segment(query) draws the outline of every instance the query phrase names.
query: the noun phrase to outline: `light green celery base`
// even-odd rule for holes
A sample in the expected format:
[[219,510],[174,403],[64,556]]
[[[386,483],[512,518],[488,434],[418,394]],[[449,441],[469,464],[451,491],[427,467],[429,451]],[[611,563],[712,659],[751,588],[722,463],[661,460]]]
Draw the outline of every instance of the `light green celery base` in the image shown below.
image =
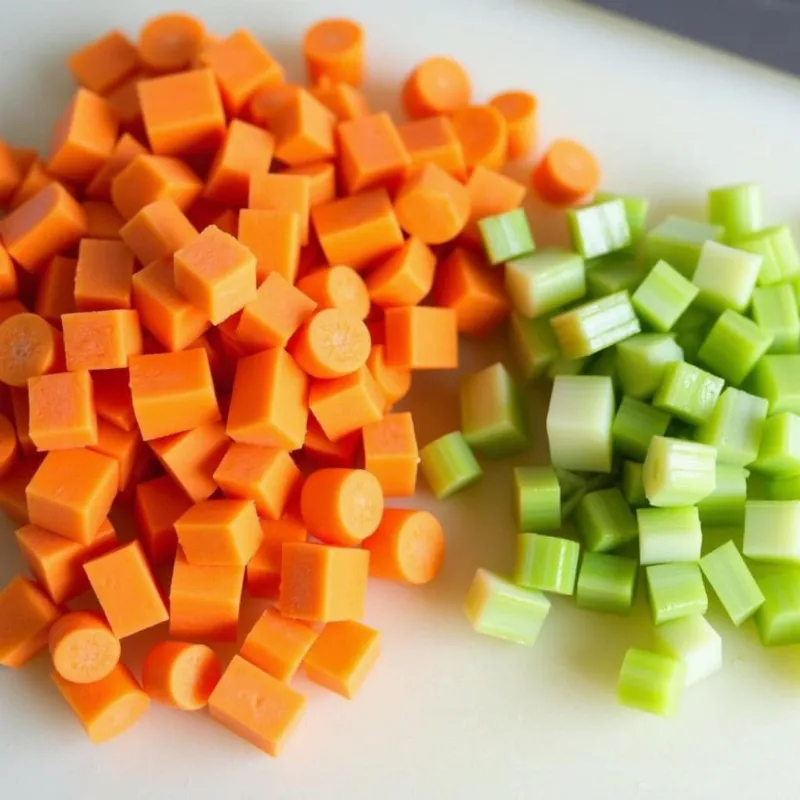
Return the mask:
[[632,295],[631,301],[638,314],[649,327],[658,332],[668,332],[688,308],[697,296],[699,289],[665,261],[659,261]]
[[763,256],[763,261],[758,280],[758,285],[769,285],[793,278],[800,273],[800,255],[791,232],[787,225],[779,225],[732,238],[729,243],[736,248]]
[[522,380],[527,383],[546,373],[549,367],[561,354],[548,318],[529,319],[513,311],[509,319],[509,345]]
[[534,533],[524,533],[517,536],[517,551],[514,575],[514,583],[525,588],[566,595],[571,595],[574,591],[580,553],[580,545],[574,541],[552,536],[547,536]]
[[708,334],[697,354],[698,360],[715,374],[734,386],[740,385],[751,372],[773,342],[771,336],[758,327],[755,322],[732,310],[728,310],[722,313]]
[[639,531],[639,542],[640,564],[644,566],[667,563],[688,562],[696,562],[700,558],[703,537],[699,515],[696,507],[677,507],[675,508],[642,508],[637,510],[637,520]]
[[599,298],[622,291],[634,292],[648,274],[646,268],[631,256],[618,253],[595,260],[587,264],[586,279],[587,296],[594,298]]
[[647,198],[602,191],[597,191],[593,199],[594,203],[604,203],[614,200],[621,200],[625,210],[632,244],[637,244],[641,239],[644,232],[649,208],[649,202]]
[[768,573],[757,581],[764,597],[764,601],[755,614],[755,622],[761,643],[765,646],[781,646],[800,644],[800,571],[792,571]]
[[519,208],[508,212],[484,218],[478,221],[478,228],[489,263],[494,266],[532,253],[535,249],[535,243],[524,210]]
[[691,281],[699,290],[696,302],[700,306],[720,314],[728,308],[742,313],[750,303],[763,260],[759,255],[740,250],[710,240],[703,245],[697,267]]
[[759,184],[747,183],[711,189],[708,193],[708,218],[710,223],[723,226],[727,240],[760,230],[763,226],[764,210],[763,193]]
[[661,260],[666,261],[685,277],[691,279],[697,265],[703,244],[709,240],[722,240],[725,231],[721,226],[702,223],[671,215],[646,234],[643,239],[643,256],[645,263],[652,266]]
[[514,512],[518,531],[523,532],[558,530],[561,526],[561,489],[557,475],[553,467],[515,467],[514,472]]
[[705,614],[709,605],[701,571],[697,563],[672,563],[646,567],[648,594],[653,621],[658,625],[671,620],[695,614]]
[[788,282],[754,289],[752,303],[752,317],[760,329],[773,340],[768,350],[769,353],[787,354],[796,353],[800,344],[800,314],[794,288]]
[[575,512],[575,523],[588,552],[605,552],[613,550],[635,539],[638,534],[637,519],[618,488],[614,487],[587,493],[583,496]]
[[623,615],[628,615],[632,608],[635,597],[638,572],[638,565],[635,559],[606,553],[586,552],[582,558],[575,591],[576,603],[580,608],[601,612]]
[[750,560],[800,565],[800,501],[754,500],[748,500],[745,505],[743,552]]
[[564,307],[584,297],[586,293],[586,283],[584,262],[580,255],[562,248],[551,247],[540,250],[526,257],[512,260],[506,264],[504,281],[507,293],[514,309],[527,318],[536,318]]
[[444,499],[471,485],[482,478],[483,473],[469,446],[460,432],[456,431],[446,435],[428,444],[420,450],[420,469],[436,498]]
[[627,460],[623,462],[620,483],[622,493],[626,501],[632,508],[643,507],[647,505],[647,501],[643,481],[643,464],[636,462]]
[[624,204],[620,198],[601,203],[596,203],[580,208],[567,210],[567,220],[574,249],[586,259],[596,258],[628,247],[631,243],[631,234]]
[[717,463],[715,473],[715,487],[713,492],[698,503],[698,511],[702,525],[719,526],[743,525],[744,520],[745,504],[747,497],[747,487],[748,471],[741,467]]
[[702,557],[699,563],[702,572],[734,624],[738,626],[751,617],[764,601],[763,593],[733,541],[729,541]]
[[643,481],[647,498],[651,505],[662,507],[674,507],[694,505],[714,492],[715,481],[716,449],[707,445],[667,437],[655,436],[651,439],[643,469]]
[[789,412],[783,412],[770,417],[764,423],[758,456],[751,466],[752,470],[773,478],[778,478],[786,476],[794,476],[800,474],[800,416]]
[[670,422],[669,414],[632,397],[624,396],[615,416],[612,428],[612,434],[616,451],[626,457],[644,461],[652,436],[663,436],[666,432]]
[[722,668],[723,659],[722,639],[706,619],[701,615],[691,615],[667,622],[657,627],[654,633],[657,651],[678,660],[686,667],[685,683],[687,687],[707,678]]
[[763,357],[753,370],[748,382],[748,387],[754,394],[767,399],[769,406],[769,414],[775,414],[787,411],[800,415],[800,355],[767,355]]
[[724,386],[724,379],[683,361],[668,364],[664,371],[662,382],[653,398],[653,405],[687,423],[695,425],[703,423],[711,415]]
[[617,373],[623,393],[639,400],[646,400],[651,398],[661,386],[667,367],[671,364],[683,361],[684,353],[670,334],[643,333],[631,337],[617,345]]
[[665,717],[671,717],[675,714],[684,690],[686,669],[680,661],[664,655],[635,648],[631,648],[625,655],[618,678],[617,695],[621,705]]
[[717,448],[717,462],[743,467],[749,465],[757,458],[768,408],[767,400],[734,388],[727,388],[723,392],[708,420],[696,430],[695,437],[697,441]]

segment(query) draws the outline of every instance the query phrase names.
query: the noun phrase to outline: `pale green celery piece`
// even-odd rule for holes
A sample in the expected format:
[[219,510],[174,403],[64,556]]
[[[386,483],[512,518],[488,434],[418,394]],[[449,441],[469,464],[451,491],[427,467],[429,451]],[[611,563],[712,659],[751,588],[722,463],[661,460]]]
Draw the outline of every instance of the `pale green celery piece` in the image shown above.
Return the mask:
[[638,534],[637,522],[633,512],[618,488],[613,487],[588,493],[583,496],[576,510],[575,517],[576,526],[581,535],[586,549],[590,552],[606,552],[617,548],[635,539]]
[[671,215],[646,234],[643,239],[643,256],[646,264],[651,266],[663,259],[687,278],[691,278],[697,266],[702,248],[705,242],[711,240],[719,241],[723,238],[724,230],[721,226],[698,222]]
[[621,200],[624,206],[631,238],[632,245],[638,243],[643,236],[650,202],[646,198],[603,191],[595,192],[593,203],[604,203],[615,200]]
[[651,612],[656,625],[686,616],[707,613],[708,600],[701,571],[697,563],[669,563],[646,566],[646,574]]
[[611,377],[615,390],[619,388],[618,374],[615,348],[610,348],[601,352],[595,357],[591,359],[586,370],[587,374]]
[[735,625],[739,626],[753,615],[764,601],[763,593],[733,541],[730,540],[700,558],[700,567],[706,579]]
[[549,365],[545,376],[552,381],[558,376],[574,376],[583,374],[588,368],[591,362],[589,358],[568,359],[559,356]]
[[733,247],[763,256],[763,261],[758,280],[758,285],[768,285],[790,279],[800,274],[800,256],[791,231],[785,224],[760,230],[744,235],[731,238],[730,243]]
[[646,496],[651,505],[659,507],[677,507],[694,505],[712,493],[715,487],[716,448],[705,444],[658,436],[654,436],[651,440],[643,467],[643,480]]
[[550,601],[540,592],[523,588],[483,568],[479,568],[476,573],[466,599],[465,613],[473,628],[480,633],[532,647],[538,636],[550,609]]
[[666,370],[669,365],[683,360],[684,353],[671,334],[649,333],[642,333],[631,337],[617,345],[617,372],[623,393],[639,400],[646,400],[652,397],[661,385]]
[[517,536],[517,551],[514,576],[515,583],[526,588],[570,596],[574,592],[580,554],[580,545],[575,541],[553,536],[547,536],[536,533],[522,533]]
[[684,361],[677,361],[666,366],[662,381],[652,401],[653,406],[670,414],[682,421],[694,425],[704,423],[712,413],[724,386],[723,379]]
[[575,592],[577,606],[584,609],[627,616],[632,608],[635,596],[638,573],[638,563],[634,558],[599,552],[585,552],[582,557]]
[[751,466],[752,470],[772,477],[794,476],[800,474],[800,416],[789,412],[783,412],[768,418],[764,424],[758,457]]
[[558,344],[548,319],[542,318],[530,320],[515,312],[511,312],[509,323],[509,340],[511,352],[518,366],[523,381],[527,383],[546,373],[549,367],[560,355]]
[[752,392],[768,401],[770,415],[788,411],[793,413],[800,414],[800,355],[795,354],[787,355],[765,355],[754,368],[749,380],[749,386]]
[[612,435],[615,449],[625,457],[644,460],[652,437],[656,435],[662,436],[666,433],[670,420],[669,414],[641,401],[625,395],[615,416],[612,428]]
[[672,332],[676,334],[691,331],[700,331],[705,335],[709,331],[716,320],[716,316],[707,310],[700,308],[696,305],[691,305],[679,318],[673,326]]
[[728,310],[722,313],[708,334],[697,355],[699,361],[726,381],[734,385],[740,385],[767,351],[773,339],[753,321],[732,310]]
[[709,677],[723,667],[722,639],[702,614],[697,614],[673,620],[656,627],[654,634],[656,650],[683,663],[685,667],[685,683],[687,687]]
[[569,470],[608,473],[612,470],[613,453],[611,432],[616,403],[612,381],[609,377],[581,375],[577,376],[557,376],[554,380],[546,422],[550,456],[553,466]]
[[632,647],[625,654],[618,678],[617,693],[619,702],[625,706],[664,717],[671,717],[675,715],[685,687],[686,679],[686,668],[682,662],[669,656]]
[[755,622],[761,643],[765,646],[781,646],[800,644],[800,572],[796,571],[768,573],[757,581],[764,597],[764,601],[755,613]]
[[748,471],[741,467],[725,464],[717,463],[715,474],[715,488],[713,492],[697,504],[701,522],[705,526],[716,526],[741,525],[744,521],[745,502],[747,498],[747,489]]
[[553,317],[551,323],[562,353],[567,358],[581,358],[591,355],[616,344],[640,332],[640,323],[630,302],[629,294],[623,291],[595,300],[590,301]]
[[743,550],[744,555],[751,560],[800,565],[800,501],[747,500],[745,507]]
[[647,499],[645,493],[643,479],[643,464],[628,460],[623,461],[620,484],[622,493],[627,503],[633,508],[643,507],[647,505]]
[[676,331],[674,333],[676,344],[681,347],[684,354],[684,359],[688,362],[694,363],[697,359],[697,355],[704,342],[706,337],[706,333],[699,329],[694,330]]
[[728,386],[721,395],[710,417],[696,430],[695,438],[698,442],[715,447],[719,463],[743,467],[748,466],[757,458],[769,405],[765,399]]
[[420,450],[420,469],[436,498],[444,499],[478,481],[483,475],[481,468],[460,431],[455,431],[431,442]]
[[774,479],[768,481],[766,488],[767,497],[761,499],[784,500],[800,500],[800,475],[793,475]]
[[728,239],[750,234],[763,229],[764,208],[763,193],[760,185],[754,182],[711,189],[708,193],[708,218],[710,223],[722,226]]
[[752,317],[761,330],[772,337],[772,343],[768,349],[769,353],[796,353],[800,344],[800,315],[796,296],[792,285],[788,283],[781,283],[754,289],[752,301]]
[[686,311],[698,295],[699,289],[690,281],[663,260],[656,264],[632,295],[631,301],[640,318],[652,329],[662,333],[671,330],[677,321]]
[[554,470],[557,476],[560,488],[561,500],[561,517],[563,521],[570,517],[587,491],[587,481],[584,476],[568,470],[556,467]]
[[622,291],[627,291],[631,292],[637,289],[647,274],[647,270],[644,266],[628,255],[616,254],[596,260],[594,263],[587,263],[586,282],[588,297],[599,298]]
[[505,288],[514,309],[524,316],[530,318],[539,317],[566,306],[584,297],[586,293],[585,266],[582,256],[562,248],[552,247],[539,250],[528,256],[506,262],[505,270]]
[[585,258],[596,258],[628,247],[631,243],[631,234],[624,204],[621,198],[578,208],[567,210],[567,219],[574,248]]
[[681,562],[696,562],[700,558],[702,546],[702,530],[699,516],[696,506],[667,508],[641,508],[637,510],[637,518],[639,533],[640,564],[644,566],[657,564]]
[[484,218],[478,221],[478,227],[489,263],[494,266],[530,254],[535,250],[535,244],[524,209],[518,208],[513,210]]
[[561,526],[561,489],[555,469],[548,467],[515,467],[514,472],[514,509],[518,532],[528,532],[542,530],[558,530]]
[[464,438],[472,449],[489,458],[498,458],[521,452],[529,446],[529,427],[520,391],[504,366],[499,362],[463,378],[460,387],[461,430]]
[[719,313],[727,309],[743,312],[750,303],[763,259],[758,255],[726,246],[715,241],[708,241],[703,245],[700,258],[691,282],[700,290],[696,302],[700,306]]

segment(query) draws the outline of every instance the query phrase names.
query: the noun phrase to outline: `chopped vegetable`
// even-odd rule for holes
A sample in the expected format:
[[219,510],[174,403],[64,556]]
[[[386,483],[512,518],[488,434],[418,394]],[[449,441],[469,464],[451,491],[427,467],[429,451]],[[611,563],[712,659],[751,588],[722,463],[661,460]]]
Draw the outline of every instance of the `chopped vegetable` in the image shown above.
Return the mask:
[[745,509],[743,554],[753,561],[800,563],[800,502],[796,501],[751,500],[746,501]]
[[630,648],[625,655],[618,678],[617,695],[620,703],[635,709],[666,717],[675,715],[686,681],[686,667],[680,660],[664,655],[635,648]]
[[658,626],[655,631],[656,646],[659,652],[678,660],[685,666],[685,686],[690,686],[708,677],[722,668],[722,639],[703,616],[699,614],[673,620]]
[[515,491],[514,512],[518,531],[523,532],[558,530],[561,526],[561,489],[557,475],[553,467],[515,467],[514,472],[514,487]]
[[582,557],[575,590],[576,604],[582,608],[595,611],[625,615],[630,613],[635,597],[638,569],[638,565],[635,559],[606,553],[586,552]]
[[686,278],[691,279],[697,267],[704,244],[708,241],[721,241],[724,232],[722,226],[698,222],[675,216],[670,216],[646,234],[643,239],[643,250],[645,261],[652,266],[661,260],[666,261]]
[[586,283],[584,263],[582,258],[576,254],[559,248],[544,248],[529,256],[513,259],[505,264],[505,287],[513,306],[522,316],[530,318],[538,317],[556,310],[584,297],[586,293]]
[[696,504],[713,493],[715,485],[715,470],[717,451],[713,446],[661,436],[652,436],[643,467],[643,482],[647,498],[651,505],[664,507],[685,506]]
[[567,211],[567,218],[574,247],[583,258],[588,259],[599,257],[625,248],[631,244],[631,233],[624,203],[621,199],[614,199]]
[[615,549],[635,539],[638,534],[636,517],[618,488],[609,488],[583,494],[577,506],[575,521],[587,550],[591,552],[604,552]]
[[665,366],[661,383],[652,401],[654,406],[689,424],[700,424],[706,421],[712,413],[724,386],[723,379],[684,361],[674,361]]
[[444,499],[476,482],[482,477],[483,473],[469,446],[460,431],[455,431],[429,443],[420,450],[420,469],[437,499]]
[[655,265],[635,291],[631,299],[634,308],[641,318],[654,330],[664,332],[671,330],[677,321],[693,302],[700,290],[666,262],[662,260]]
[[612,427],[612,436],[616,451],[629,458],[645,460],[652,436],[665,436],[670,422],[669,414],[632,397],[625,395],[616,413]]
[[789,283],[782,283],[754,289],[752,301],[752,315],[755,322],[764,333],[772,338],[772,342],[768,349],[769,353],[796,353],[800,344],[800,315],[794,289]]
[[651,612],[655,625],[695,614],[706,614],[708,602],[701,571],[697,563],[670,563],[646,567],[646,574]]
[[703,342],[697,354],[698,360],[726,381],[737,386],[742,383],[771,345],[772,336],[761,329],[751,320],[732,310],[726,310],[721,314]]
[[717,463],[715,473],[715,487],[713,492],[698,502],[698,506],[701,522],[705,525],[741,525],[744,520],[745,503],[747,494],[747,482],[748,474],[747,470],[737,466],[727,464]]
[[530,255],[535,249],[535,243],[525,213],[521,208],[481,219],[478,223],[478,227],[489,263],[493,266]]
[[522,533],[517,536],[517,551],[514,578],[515,583],[526,588],[566,595],[573,594],[577,575],[580,545],[576,542],[561,538],[533,533]]
[[718,462],[744,467],[757,459],[769,403],[764,399],[730,387],[723,391],[710,417],[696,431],[696,440],[716,448]]
[[697,562],[700,557],[703,537],[699,515],[696,506],[666,508],[639,508],[636,513],[639,532],[639,560],[642,565],[683,562]]
[[633,398],[644,400],[650,399],[661,386],[668,366],[683,360],[683,352],[671,334],[640,333],[618,343],[616,348],[617,358],[616,362],[618,378],[623,392]]
[[764,596],[743,558],[733,541],[730,540],[702,557],[699,562],[701,570],[735,625],[739,626],[753,615],[764,602]]

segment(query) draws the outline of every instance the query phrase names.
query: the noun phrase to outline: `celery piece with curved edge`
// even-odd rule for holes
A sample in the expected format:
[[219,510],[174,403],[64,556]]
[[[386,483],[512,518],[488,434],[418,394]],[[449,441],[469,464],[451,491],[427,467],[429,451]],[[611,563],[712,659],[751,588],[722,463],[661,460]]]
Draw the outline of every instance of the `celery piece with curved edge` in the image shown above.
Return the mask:
[[520,587],[485,569],[479,568],[476,573],[465,603],[465,614],[476,632],[532,647],[538,636],[550,609],[551,603],[541,592]]
[[643,197],[622,194],[603,191],[597,191],[593,198],[593,204],[601,204],[616,200],[622,200],[630,232],[631,244],[635,245],[640,241],[644,233],[649,206],[649,200]]
[[657,652],[676,659],[685,665],[685,683],[687,687],[709,677],[723,667],[722,639],[702,614],[697,614],[673,620],[656,627],[654,634]]
[[775,414],[787,411],[800,414],[800,355],[794,354],[788,355],[765,355],[758,363],[751,374],[748,385],[753,393],[767,400],[770,414]]
[[711,415],[695,432],[696,441],[716,448],[718,462],[744,467],[755,461],[758,456],[764,425],[768,411],[768,403],[765,399],[728,386],[722,393]]
[[686,667],[681,661],[666,655],[631,647],[625,654],[618,677],[617,694],[618,700],[622,705],[638,710],[664,717],[671,717],[675,715],[685,687],[686,679]]
[[800,570],[788,570],[768,573],[758,580],[759,587],[765,599],[755,614],[755,622],[761,643],[765,646],[782,646],[800,643]]
[[559,347],[549,322],[547,318],[529,319],[513,311],[509,320],[509,339],[510,349],[520,371],[522,380],[527,383],[546,373],[549,367],[560,355]]
[[788,282],[756,288],[753,293],[752,304],[752,317],[760,329],[767,335],[772,337],[772,342],[767,352],[772,353],[796,353],[800,344],[800,315],[796,296],[793,288]]
[[743,554],[752,561],[759,561],[800,565],[800,501],[751,500],[747,500],[745,507]]
[[657,564],[683,562],[697,562],[701,554],[703,535],[698,510],[693,506],[664,508],[641,508],[636,511],[639,534],[640,564],[644,566]]
[[763,427],[761,440],[757,459],[751,465],[752,470],[771,477],[791,476],[800,474],[800,416],[789,412],[783,412],[767,418]]
[[517,585],[532,589],[559,594],[570,595],[574,592],[580,554],[580,546],[578,542],[558,537],[542,535],[537,533],[522,533],[517,536],[517,549],[514,574],[514,581]]
[[603,376],[561,376],[555,377],[546,420],[546,427],[552,466],[576,471],[611,472],[613,456],[612,439],[612,426],[616,402],[611,378]]
[[701,443],[660,436],[654,436],[651,440],[643,466],[643,481],[646,495],[650,504],[657,507],[677,507],[693,505],[713,493],[715,485],[715,471],[717,452],[715,447]]
[[461,431],[470,448],[488,458],[498,458],[521,452],[529,446],[529,426],[520,391],[504,366],[499,362],[463,378],[460,389]]
[[469,486],[478,481],[484,475],[481,468],[460,431],[454,431],[431,442],[420,450],[420,469],[437,499],[444,499]]
[[706,579],[734,624],[738,626],[755,614],[764,601],[764,595],[732,539],[723,544],[702,557],[699,562],[701,570]]
[[621,198],[567,210],[567,220],[574,248],[583,257],[589,259],[599,257],[628,247],[631,243],[631,234],[624,204]]
[[710,240],[722,240],[724,233],[722,226],[709,224],[674,216],[669,216],[643,236],[643,257],[646,264],[652,266],[660,260],[665,261],[687,278],[691,278],[697,266],[704,243]]
[[724,386],[723,379],[684,361],[669,363],[665,368],[662,381],[652,400],[653,406],[672,415],[681,421],[691,424],[701,424],[711,415]]
[[666,262],[661,260],[652,268],[643,281],[634,292],[631,299],[634,308],[643,321],[655,331],[664,333],[669,331],[697,297],[699,289],[690,281]]
[[772,340],[771,335],[762,330],[755,322],[732,310],[727,310],[721,314],[706,337],[697,354],[699,361],[730,384],[739,385],[743,382],[770,347]]
[[800,274],[800,256],[791,230],[785,225],[778,225],[750,233],[728,238],[730,245],[736,248],[762,256],[763,261],[758,280],[758,285],[768,285],[791,279]]
[[635,461],[625,460],[622,465],[620,484],[622,493],[627,503],[633,508],[645,507],[647,503],[643,480],[643,464]]
[[636,399],[646,400],[652,397],[661,385],[667,366],[683,360],[684,353],[671,334],[641,333],[617,344],[617,372],[623,393]]
[[763,193],[760,185],[755,183],[746,183],[737,185],[714,188],[708,191],[708,218],[710,223],[720,225],[724,228],[727,239],[748,235],[763,228],[764,208]]
[[612,436],[616,451],[629,458],[643,460],[646,456],[651,438],[656,435],[663,436],[666,432],[670,422],[669,414],[641,401],[627,395],[623,397],[614,419],[612,427]]
[[692,282],[699,290],[696,302],[700,306],[720,313],[727,309],[743,312],[750,303],[763,260],[759,255],[727,246],[714,241],[708,241],[703,245],[697,267],[692,277]]
[[707,613],[708,600],[701,572],[698,563],[669,563],[648,566],[645,568],[651,613],[656,625],[686,616]]
[[586,493],[578,504],[575,514],[575,522],[586,549],[590,552],[606,552],[617,548],[635,539],[639,533],[635,516],[618,487],[611,488]]
[[510,211],[486,217],[478,221],[478,227],[488,261],[493,266],[530,254],[535,250],[535,242],[525,213],[522,208],[517,208]]
[[632,608],[635,597],[638,572],[638,564],[635,559],[608,553],[586,552],[582,557],[575,590],[576,603],[579,608],[601,612],[628,615]]
[[561,488],[557,474],[551,466],[543,467],[515,467],[514,472],[514,511],[518,532],[528,532],[543,530],[558,530],[561,526]]
[[562,308],[584,297],[586,292],[585,268],[583,258],[574,252],[556,247],[540,249],[528,256],[508,261],[505,266],[505,288],[514,309],[524,316],[530,318],[538,317]]
[[747,485],[748,471],[741,467],[725,464],[717,463],[715,471],[715,487],[713,492],[697,504],[701,524],[715,526],[738,525],[743,524],[744,518],[745,502],[747,498]]
[[587,296],[594,298],[598,298],[626,290],[630,292],[635,291],[645,278],[647,272],[646,268],[630,256],[622,253],[617,253],[587,262],[586,279]]

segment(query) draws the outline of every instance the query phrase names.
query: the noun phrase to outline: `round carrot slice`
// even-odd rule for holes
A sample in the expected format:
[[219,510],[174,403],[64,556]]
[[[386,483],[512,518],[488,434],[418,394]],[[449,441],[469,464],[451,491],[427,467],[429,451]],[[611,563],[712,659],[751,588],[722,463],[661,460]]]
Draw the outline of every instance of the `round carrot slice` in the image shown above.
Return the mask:
[[362,82],[364,66],[364,30],[359,24],[349,19],[334,18],[322,20],[309,28],[304,37],[303,50],[310,79],[315,83],[324,77],[335,82],[343,82],[356,86]]
[[54,667],[57,673],[66,680],[78,684],[89,684],[102,680],[112,673],[119,662],[122,647],[101,615],[88,612],[73,612],[63,615],[51,628],[49,634],[49,648]]
[[372,347],[367,363],[367,367],[386,399],[387,407],[390,407],[407,395],[411,388],[412,376],[410,371],[402,368],[389,366],[386,362],[385,346],[381,343]]
[[262,87],[250,99],[247,109],[248,117],[252,123],[261,127],[268,128],[275,115],[298,93],[299,87],[292,84],[273,84]]
[[329,268],[314,271],[297,282],[296,287],[317,303],[319,308],[337,308],[363,320],[369,315],[371,304],[370,297],[365,282],[355,270],[346,266],[333,266]]
[[489,105],[471,106],[457,110],[451,118],[457,136],[462,146],[466,165],[469,171],[479,164],[488,168],[498,170],[505,164],[508,154],[508,126],[504,117],[496,107]]
[[584,146],[573,140],[562,139],[554,141],[534,170],[532,176],[532,185],[543,200],[554,205],[572,205],[596,189],[600,181],[600,169],[596,159]]
[[209,698],[221,676],[221,667],[219,659],[212,649],[204,645],[170,641],[157,644],[151,649],[144,660],[142,676],[144,689],[151,698],[167,705],[183,710],[199,710],[206,706]]
[[428,59],[419,64],[406,79],[402,93],[402,97],[407,114],[412,118],[419,118],[429,116],[446,115],[469,104],[471,96],[471,85],[469,77],[463,67],[451,57],[437,56]]
[[362,320],[350,313],[334,308],[328,308],[315,313],[298,331],[292,344],[291,352],[298,365],[311,377],[327,379],[340,377],[353,373],[365,365],[369,354],[371,343],[368,329]]
[[31,313],[21,313],[7,319],[0,325],[0,381],[15,387],[26,386],[28,378],[41,376],[54,368],[57,356],[57,333],[42,317]]
[[171,13],[158,16],[146,23],[140,32],[138,46],[139,55],[143,64],[153,70],[160,72],[173,72],[187,68],[205,45],[206,32],[203,23],[190,15],[178,13]]
[[6,474],[14,462],[18,451],[18,443],[16,431],[14,424],[4,415],[0,415],[0,477]]
[[528,154],[533,147],[536,133],[537,109],[537,99],[529,93],[521,91],[511,91],[497,95],[490,101],[490,105],[498,109],[505,119],[508,127],[508,157],[512,159],[521,158]]

